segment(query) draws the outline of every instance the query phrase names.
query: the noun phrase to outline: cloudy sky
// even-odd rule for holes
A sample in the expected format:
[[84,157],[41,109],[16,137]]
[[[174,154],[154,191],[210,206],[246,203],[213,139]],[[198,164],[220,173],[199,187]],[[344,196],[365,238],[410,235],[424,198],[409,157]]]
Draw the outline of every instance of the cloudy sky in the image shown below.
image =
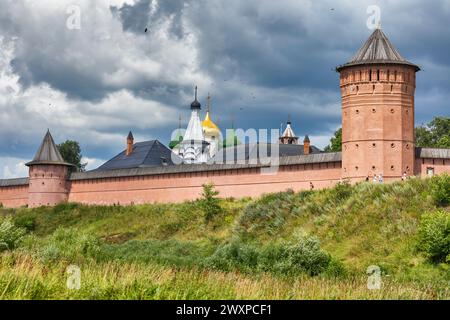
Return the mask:
[[58,143],[70,139],[79,141],[89,168],[94,168],[124,149],[127,132],[132,129],[136,140],[158,139],[167,144],[180,116],[184,127],[188,120],[194,85],[198,85],[200,101],[205,106],[207,93],[211,92],[213,118],[223,129],[231,126],[232,119],[238,128],[279,128],[290,113],[296,135],[308,134],[315,145],[324,147],[332,134],[340,125],[340,97],[337,74],[334,68],[350,59],[372,32],[366,27],[368,5],[380,6],[382,28],[403,56],[424,69],[418,75],[416,98],[416,124],[427,122],[437,115],[449,115],[450,97],[450,0],[319,1],[313,0],[0,0],[0,179],[28,175],[24,163],[32,158],[48,127]]

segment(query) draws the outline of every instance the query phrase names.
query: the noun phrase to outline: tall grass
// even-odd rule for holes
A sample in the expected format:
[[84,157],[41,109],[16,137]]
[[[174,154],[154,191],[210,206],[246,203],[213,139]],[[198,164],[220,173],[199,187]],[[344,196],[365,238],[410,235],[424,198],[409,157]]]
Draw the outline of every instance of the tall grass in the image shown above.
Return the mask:
[[[214,199],[214,213],[205,220],[205,206],[203,201],[191,201],[179,204],[152,204],[132,206],[88,206],[76,204],[62,204],[55,207],[0,209],[0,223],[6,219],[15,225],[12,230],[25,230],[29,234],[21,240],[18,249],[9,248],[0,255],[0,298],[85,299],[172,299],[179,298],[200,299],[233,298],[258,299],[297,299],[301,298],[352,299],[380,298],[385,299],[449,299],[448,284],[450,280],[449,261],[440,258],[439,263],[430,260],[426,251],[418,251],[419,228],[426,213],[439,211],[444,222],[450,211],[441,201],[450,187],[448,177],[439,177],[431,179],[411,179],[406,182],[389,184],[362,183],[351,185],[343,183],[329,189],[296,193],[291,191],[265,195],[257,199]],[[83,286],[79,291],[67,290],[65,268],[70,264],[77,264],[82,268]],[[383,287],[381,291],[368,291],[366,270],[369,265],[378,265],[382,271]],[[430,230],[439,230],[436,226],[435,222]]]
[[285,279],[266,274],[251,276],[233,272],[223,272],[202,270],[193,268],[173,268],[150,264],[120,263],[116,262],[98,263],[90,262],[81,265],[81,289],[72,291],[66,287],[66,263],[56,263],[51,268],[27,255],[17,254],[2,255],[0,263],[0,299],[429,299],[448,298],[448,293],[403,284],[387,279],[383,282],[381,290],[367,290],[367,279],[363,277],[345,281],[327,278],[313,277],[300,277],[292,279]]

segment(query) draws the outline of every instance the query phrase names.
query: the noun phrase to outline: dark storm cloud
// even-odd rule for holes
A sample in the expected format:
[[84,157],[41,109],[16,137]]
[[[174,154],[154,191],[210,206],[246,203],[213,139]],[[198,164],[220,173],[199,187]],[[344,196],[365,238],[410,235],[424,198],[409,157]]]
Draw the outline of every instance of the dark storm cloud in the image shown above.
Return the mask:
[[122,22],[124,31],[129,31],[137,33],[142,33],[147,28],[151,33],[156,25],[165,21],[170,17],[171,21],[170,34],[180,38],[184,36],[184,31],[181,20],[183,12],[182,11],[186,3],[191,1],[178,0],[164,1],[159,2],[157,6],[155,5],[152,11],[152,0],[138,0],[134,5],[124,4],[122,7],[112,6],[111,10],[114,14],[118,15]]
[[[450,1],[332,1],[282,0],[278,1],[238,0],[161,1],[141,0],[125,3],[83,2],[82,29],[76,32],[65,29],[65,6],[52,10],[31,8],[25,1],[4,0],[0,4],[0,35],[9,39],[16,37],[14,54],[10,64],[13,74],[18,76],[24,90],[47,84],[66,95],[70,107],[76,106],[78,112],[66,117],[58,115],[30,113],[30,101],[20,101],[14,112],[5,107],[5,119],[19,119],[23,116],[33,122],[20,138],[12,126],[1,128],[0,155],[31,157],[43,129],[34,127],[41,122],[55,128],[57,137],[78,139],[81,143],[86,156],[106,159],[121,150],[123,138],[131,128],[142,139],[157,138],[167,143],[181,113],[184,126],[188,118],[193,86],[198,83],[201,102],[205,107],[207,91],[213,95],[213,118],[219,118],[222,129],[230,126],[232,121],[240,128],[277,128],[291,115],[295,132],[299,135],[328,136],[340,125],[340,95],[338,77],[335,67],[348,61],[371,34],[366,25],[368,5],[380,5],[383,30],[404,57],[422,67],[417,77],[416,104],[416,123],[430,121],[436,115],[449,115],[450,61],[448,54],[450,50]],[[109,102],[108,97],[123,90],[129,92],[136,100],[128,98],[123,102],[119,96]],[[129,113],[129,103],[153,102]],[[156,123],[153,115],[162,105],[166,107]]]

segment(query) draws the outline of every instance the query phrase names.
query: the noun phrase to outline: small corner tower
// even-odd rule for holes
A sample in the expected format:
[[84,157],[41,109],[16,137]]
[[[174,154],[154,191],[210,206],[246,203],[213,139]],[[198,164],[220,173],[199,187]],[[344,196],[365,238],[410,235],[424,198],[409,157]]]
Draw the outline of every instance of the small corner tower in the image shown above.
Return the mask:
[[195,87],[195,100],[191,104],[191,117],[186,131],[182,142],[180,143],[179,154],[183,161],[183,162],[188,164],[205,163],[209,160],[209,143],[205,140],[200,119],[200,115],[201,105],[197,99],[197,87]]
[[416,73],[420,68],[404,59],[391,43],[381,29],[377,28],[350,61],[336,69],[340,74],[340,83],[342,102],[342,177],[354,181],[358,181],[371,174],[382,174],[387,180],[393,180],[401,178],[403,172],[413,173],[415,151],[414,142],[414,98]]
[[31,162],[25,163],[29,168],[29,180],[28,203],[28,207],[36,207],[46,205],[55,205],[68,200],[68,189],[67,185],[68,169],[74,165],[65,162],[57,148],[49,131],[48,130],[34,158]]

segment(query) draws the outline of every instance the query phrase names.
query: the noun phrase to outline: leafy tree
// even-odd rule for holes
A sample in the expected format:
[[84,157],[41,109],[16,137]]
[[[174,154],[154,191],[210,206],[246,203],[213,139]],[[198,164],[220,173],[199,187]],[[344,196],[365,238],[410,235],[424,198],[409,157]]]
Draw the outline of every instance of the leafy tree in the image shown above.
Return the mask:
[[66,140],[66,141],[58,145],[57,144],[58,149],[62,156],[65,162],[66,161],[67,162],[75,165],[75,171],[81,172],[85,171],[85,166],[86,168],[87,163],[81,163],[82,156],[80,147],[78,142],[76,141],[70,140]]
[[431,195],[434,200],[435,204],[439,206],[448,206],[450,203],[450,175],[443,173],[445,174],[433,176],[431,180],[430,187],[430,191]]
[[415,130],[416,145],[420,147],[450,148],[450,117],[435,117],[434,119],[425,125],[417,126]]
[[205,217],[205,221],[208,222],[215,216],[221,212],[221,208],[219,203],[220,201],[217,195],[220,193],[214,189],[214,185],[211,183],[203,184],[202,198],[200,201],[200,206],[204,213]]
[[[425,125],[422,125],[415,128],[415,132],[416,146],[420,147],[437,148],[450,148],[450,117],[435,117],[434,119]],[[334,135],[330,140],[330,144],[324,148],[324,151],[329,152],[337,152],[342,150],[342,128],[339,128],[334,134]]]
[[330,143],[329,145],[325,147],[324,151],[329,152],[337,152],[342,151],[342,128],[339,128],[334,134],[334,136],[330,139]]
[[434,263],[445,262],[450,263],[450,214],[442,209],[434,212],[425,214],[421,217],[421,219],[418,231],[418,239],[417,248],[424,253]]

